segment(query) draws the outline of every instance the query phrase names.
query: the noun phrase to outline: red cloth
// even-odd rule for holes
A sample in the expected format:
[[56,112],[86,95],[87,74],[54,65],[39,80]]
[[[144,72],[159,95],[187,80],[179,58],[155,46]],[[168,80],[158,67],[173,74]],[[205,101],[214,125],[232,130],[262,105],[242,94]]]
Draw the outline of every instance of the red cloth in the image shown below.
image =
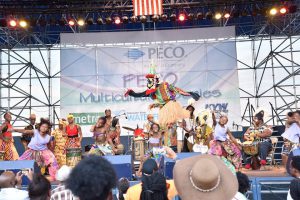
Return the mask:
[[[3,137],[8,138],[12,138],[12,132],[8,131],[7,131],[3,133]],[[12,127],[13,126],[9,123],[7,122],[6,121],[5,126],[7,126],[7,129],[11,129]]]
[[74,126],[71,130],[70,125],[67,125],[66,128],[66,132],[68,136],[77,136],[78,134],[78,130],[77,125],[74,125]]

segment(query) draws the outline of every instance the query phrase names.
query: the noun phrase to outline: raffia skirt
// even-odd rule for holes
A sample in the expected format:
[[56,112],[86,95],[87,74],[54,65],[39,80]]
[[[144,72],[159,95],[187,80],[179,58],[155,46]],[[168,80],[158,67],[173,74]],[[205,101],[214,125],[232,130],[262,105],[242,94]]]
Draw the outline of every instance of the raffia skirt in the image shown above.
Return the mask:
[[190,116],[190,112],[182,107],[182,106],[179,102],[175,101],[170,101],[164,105],[159,111],[159,113],[158,120],[160,125],[166,125],[171,123],[175,123],[179,120],[182,119],[187,118]]

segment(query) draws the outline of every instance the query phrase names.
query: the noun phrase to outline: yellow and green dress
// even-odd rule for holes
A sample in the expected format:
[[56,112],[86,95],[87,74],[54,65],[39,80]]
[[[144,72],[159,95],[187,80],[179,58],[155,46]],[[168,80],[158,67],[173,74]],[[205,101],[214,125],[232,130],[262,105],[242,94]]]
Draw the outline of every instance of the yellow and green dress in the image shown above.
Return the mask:
[[51,134],[54,138],[55,142],[54,154],[58,163],[61,168],[62,165],[66,165],[66,161],[65,148],[67,137],[64,137],[63,135],[63,131],[59,129],[55,129]]

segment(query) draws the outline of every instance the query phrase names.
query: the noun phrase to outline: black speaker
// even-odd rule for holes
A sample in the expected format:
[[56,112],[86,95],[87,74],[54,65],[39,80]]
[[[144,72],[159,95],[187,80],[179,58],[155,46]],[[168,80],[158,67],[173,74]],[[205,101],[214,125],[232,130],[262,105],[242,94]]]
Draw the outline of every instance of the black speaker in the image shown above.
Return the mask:
[[133,179],[132,178],[132,160],[131,155],[116,155],[112,156],[103,156],[112,164],[115,171],[118,179],[125,177],[129,180]]
[[[0,161],[0,173],[1,173],[5,171],[12,171],[15,173],[19,172],[19,171],[28,169],[32,169],[34,173],[40,173],[40,169],[36,162],[33,160],[19,160],[15,161]],[[22,181],[22,185],[28,185],[29,183],[29,181],[27,177],[25,176],[23,176]]]
[[[171,158],[166,158],[165,161],[165,177],[168,179],[173,179],[173,169],[175,164],[175,160],[169,159]],[[201,155],[201,153],[195,152],[191,152],[187,153],[178,153],[177,156],[176,160],[180,160],[186,158],[194,156]]]

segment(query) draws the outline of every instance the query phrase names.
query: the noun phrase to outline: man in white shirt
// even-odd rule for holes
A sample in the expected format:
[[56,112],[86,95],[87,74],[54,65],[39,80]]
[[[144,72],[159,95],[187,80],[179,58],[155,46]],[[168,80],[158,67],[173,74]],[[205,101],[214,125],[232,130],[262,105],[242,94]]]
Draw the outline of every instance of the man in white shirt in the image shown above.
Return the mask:
[[0,196],[0,200],[29,200],[28,193],[27,191],[21,190],[17,188],[21,188],[22,178],[23,174],[19,171],[16,176],[12,171],[6,171],[2,173],[0,177],[0,189],[1,187]]

